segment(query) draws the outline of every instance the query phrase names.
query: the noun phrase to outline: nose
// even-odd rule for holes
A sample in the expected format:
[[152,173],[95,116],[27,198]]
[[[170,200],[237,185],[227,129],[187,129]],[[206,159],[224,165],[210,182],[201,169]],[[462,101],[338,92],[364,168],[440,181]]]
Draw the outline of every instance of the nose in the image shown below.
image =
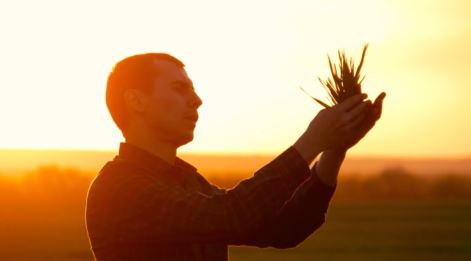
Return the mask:
[[198,96],[196,92],[193,92],[193,93],[192,97],[190,101],[190,105],[195,108],[197,108],[201,106],[203,102],[202,101],[200,97]]

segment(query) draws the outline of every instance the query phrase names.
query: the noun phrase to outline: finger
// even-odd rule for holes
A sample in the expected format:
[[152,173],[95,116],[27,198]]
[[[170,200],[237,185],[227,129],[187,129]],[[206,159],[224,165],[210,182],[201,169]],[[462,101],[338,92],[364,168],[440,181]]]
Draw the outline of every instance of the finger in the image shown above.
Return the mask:
[[362,113],[357,117],[347,124],[347,129],[352,130],[352,129],[356,129],[365,119],[366,118],[366,114]]
[[361,131],[366,133],[367,132],[374,126],[377,120],[376,118],[372,117],[371,116],[371,111],[366,117],[366,119],[360,124],[362,125],[357,128],[360,128]]
[[383,92],[375,99],[374,106],[374,112],[376,120],[377,120],[381,117],[382,111],[382,107],[383,101],[387,93]]
[[386,96],[386,94],[387,93],[383,92],[379,95],[377,95],[379,96],[375,99],[374,104],[377,105],[381,104]]
[[347,111],[365,99],[368,96],[365,94],[358,94],[351,97],[350,97],[343,102],[337,105],[343,111]]
[[345,114],[345,119],[348,123],[349,122],[353,120],[362,114],[363,114],[364,110],[370,106],[371,106],[371,101],[368,100],[367,102],[363,102],[356,106],[350,111],[346,113]]

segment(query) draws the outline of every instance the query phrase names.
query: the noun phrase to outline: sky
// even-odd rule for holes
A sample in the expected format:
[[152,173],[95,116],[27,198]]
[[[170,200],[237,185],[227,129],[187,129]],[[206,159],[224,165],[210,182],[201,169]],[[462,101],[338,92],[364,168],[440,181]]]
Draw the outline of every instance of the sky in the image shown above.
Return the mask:
[[104,95],[106,79],[114,63],[130,55],[147,52],[168,52],[183,61],[199,95],[203,100],[193,142],[182,147],[179,151],[195,153],[248,154],[268,154],[279,153],[295,142],[322,108],[300,90],[300,85],[315,97],[325,98],[326,94],[316,77],[328,77],[327,54],[333,55],[340,48],[359,60],[363,44],[369,43],[364,69],[363,91],[373,98],[383,91],[387,92],[382,118],[364,139],[348,152],[355,155],[449,157],[471,157],[471,102],[471,48],[471,0],[393,0],[350,1],[346,0],[292,1],[212,1],[208,0],[192,1],[44,1],[0,0],[0,148],[73,149],[115,150],[122,138],[107,112]]

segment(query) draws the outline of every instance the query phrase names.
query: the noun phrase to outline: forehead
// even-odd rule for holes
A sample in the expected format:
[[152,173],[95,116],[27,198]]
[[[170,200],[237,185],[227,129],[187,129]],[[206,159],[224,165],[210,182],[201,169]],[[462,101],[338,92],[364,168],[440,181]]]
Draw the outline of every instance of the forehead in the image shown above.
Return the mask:
[[156,72],[157,72],[157,76],[156,80],[158,81],[165,82],[182,81],[187,82],[191,82],[190,78],[189,78],[187,73],[184,68],[170,61],[161,60],[157,60],[153,62],[153,66]]

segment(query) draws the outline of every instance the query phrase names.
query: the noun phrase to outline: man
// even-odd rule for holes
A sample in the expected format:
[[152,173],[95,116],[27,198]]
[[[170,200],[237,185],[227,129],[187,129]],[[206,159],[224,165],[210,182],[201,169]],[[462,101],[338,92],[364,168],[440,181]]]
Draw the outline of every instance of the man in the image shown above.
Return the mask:
[[[347,150],[359,141],[373,126],[380,117],[383,95],[372,104],[363,94],[352,97],[343,103],[321,111],[311,122],[299,139],[267,165],[255,172],[254,176],[241,182],[233,189],[225,190],[212,185],[188,163],[177,157],[177,148],[193,140],[193,133],[198,117],[197,110],[202,104],[181,61],[167,54],[149,53],[129,57],[116,64],[108,79],[106,94],[107,105],[113,119],[122,132],[126,142],[120,144],[119,154],[106,164],[94,180],[89,190],[86,212],[87,230],[96,260],[227,260],[227,245],[245,245],[261,247],[291,248],[296,246],[324,223],[324,216],[335,187],[338,172]],[[320,160],[310,169],[311,162],[322,152]]]

